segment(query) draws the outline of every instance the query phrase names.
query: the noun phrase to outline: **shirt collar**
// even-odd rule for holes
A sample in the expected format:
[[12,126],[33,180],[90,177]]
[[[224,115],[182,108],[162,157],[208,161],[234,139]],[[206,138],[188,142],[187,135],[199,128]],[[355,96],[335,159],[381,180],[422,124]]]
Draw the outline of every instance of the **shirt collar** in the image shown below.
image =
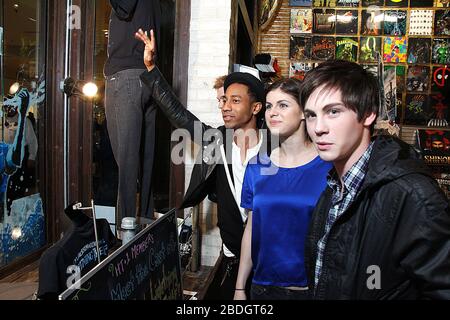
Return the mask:
[[[344,192],[346,193],[349,192],[353,198],[355,197],[360,188],[365,177],[369,162],[371,153],[372,153],[374,142],[372,141],[369,146],[364,153],[359,159],[349,170],[342,178],[345,188]],[[333,190],[333,194],[337,195],[341,194],[340,193],[341,186],[339,177],[334,167],[329,173],[327,179],[327,183],[329,187]]]

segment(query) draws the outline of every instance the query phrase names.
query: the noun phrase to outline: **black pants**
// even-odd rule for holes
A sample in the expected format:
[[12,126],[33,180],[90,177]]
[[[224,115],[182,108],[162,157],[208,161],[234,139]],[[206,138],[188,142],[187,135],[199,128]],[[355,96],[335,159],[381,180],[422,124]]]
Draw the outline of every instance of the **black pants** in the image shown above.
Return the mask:
[[251,300],[311,300],[310,294],[310,290],[293,290],[281,287],[275,286],[271,286],[252,284],[251,287]]
[[140,183],[140,215],[148,218],[153,216],[153,201],[151,188],[155,138],[155,125],[156,105],[152,102],[149,90],[141,81],[139,77],[145,70],[137,69],[119,71],[106,79],[105,98],[105,106],[108,130],[113,153],[118,166],[118,176],[117,222],[120,226],[122,217],[136,217],[136,203],[137,183],[138,179]]
[[[204,299],[207,300],[233,300],[234,297],[235,287],[239,269],[239,259],[234,257],[232,258],[226,257],[222,252],[222,259],[219,267],[210,286],[209,287]],[[252,277],[251,273],[247,281],[246,290],[247,298],[250,298],[250,288]]]

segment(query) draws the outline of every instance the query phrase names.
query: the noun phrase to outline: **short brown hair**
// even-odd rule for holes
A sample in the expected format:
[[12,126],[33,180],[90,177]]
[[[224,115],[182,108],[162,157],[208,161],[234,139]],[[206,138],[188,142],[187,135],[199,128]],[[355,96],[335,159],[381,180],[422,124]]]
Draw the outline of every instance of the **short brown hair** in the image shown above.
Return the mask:
[[224,76],[219,77],[215,79],[215,82],[213,88],[214,89],[216,90],[222,88],[220,87],[224,87],[224,82],[227,76],[228,75],[224,75]]

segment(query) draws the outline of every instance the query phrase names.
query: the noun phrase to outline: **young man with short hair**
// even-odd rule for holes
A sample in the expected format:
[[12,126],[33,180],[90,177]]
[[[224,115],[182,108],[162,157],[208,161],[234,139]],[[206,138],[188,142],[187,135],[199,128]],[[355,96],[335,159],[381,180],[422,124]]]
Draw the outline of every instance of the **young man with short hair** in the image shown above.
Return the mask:
[[[236,72],[228,75],[223,81],[224,92],[218,92],[219,107],[221,111],[224,125],[217,128],[213,128],[203,123],[180,103],[170,87],[153,62],[154,35],[152,31],[149,38],[141,29],[135,35],[146,44],[144,59],[148,71],[141,75],[141,79],[150,89],[152,97],[157,103],[160,109],[175,127],[187,129],[194,141],[195,137],[195,126],[200,127],[202,139],[207,130],[214,137],[214,141],[195,141],[203,146],[193,170],[190,183],[182,204],[179,208],[188,208],[201,203],[206,196],[217,203],[218,224],[223,244],[223,251],[222,262],[216,275],[215,283],[218,283],[217,298],[229,300],[233,299],[238,270],[242,236],[244,231],[246,216],[245,210],[240,207],[242,184],[247,163],[259,152],[264,140],[262,132],[257,128],[259,112],[265,104],[265,93],[263,83],[251,74]],[[220,148],[225,153],[220,157]],[[224,155],[228,165],[224,164]],[[219,90],[221,83],[216,83]],[[225,138],[231,136],[232,140]]]
[[392,136],[371,137],[379,105],[379,91],[377,80],[356,63],[341,61],[328,61],[308,73],[302,85],[301,104],[304,108],[308,132],[322,159],[333,162],[334,166],[328,177],[328,186],[318,201],[310,226],[306,247],[306,256],[309,281],[314,288],[314,299],[408,299],[429,298],[450,299],[450,214],[448,201],[416,152],[409,145]]

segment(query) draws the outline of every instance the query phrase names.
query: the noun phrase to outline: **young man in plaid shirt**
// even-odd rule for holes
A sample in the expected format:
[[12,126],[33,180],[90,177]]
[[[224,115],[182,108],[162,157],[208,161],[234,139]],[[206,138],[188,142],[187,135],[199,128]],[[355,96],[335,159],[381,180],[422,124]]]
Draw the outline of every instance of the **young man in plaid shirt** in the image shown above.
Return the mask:
[[310,226],[306,247],[306,263],[310,285],[314,288],[314,299],[412,299],[427,298],[450,299],[450,214],[448,201],[416,152],[407,144],[392,136],[372,136],[379,105],[379,90],[377,80],[357,64],[344,61],[328,61],[308,73],[302,85],[301,104],[304,108],[308,132],[322,159],[333,162],[334,167],[329,173],[328,186],[317,203]]

